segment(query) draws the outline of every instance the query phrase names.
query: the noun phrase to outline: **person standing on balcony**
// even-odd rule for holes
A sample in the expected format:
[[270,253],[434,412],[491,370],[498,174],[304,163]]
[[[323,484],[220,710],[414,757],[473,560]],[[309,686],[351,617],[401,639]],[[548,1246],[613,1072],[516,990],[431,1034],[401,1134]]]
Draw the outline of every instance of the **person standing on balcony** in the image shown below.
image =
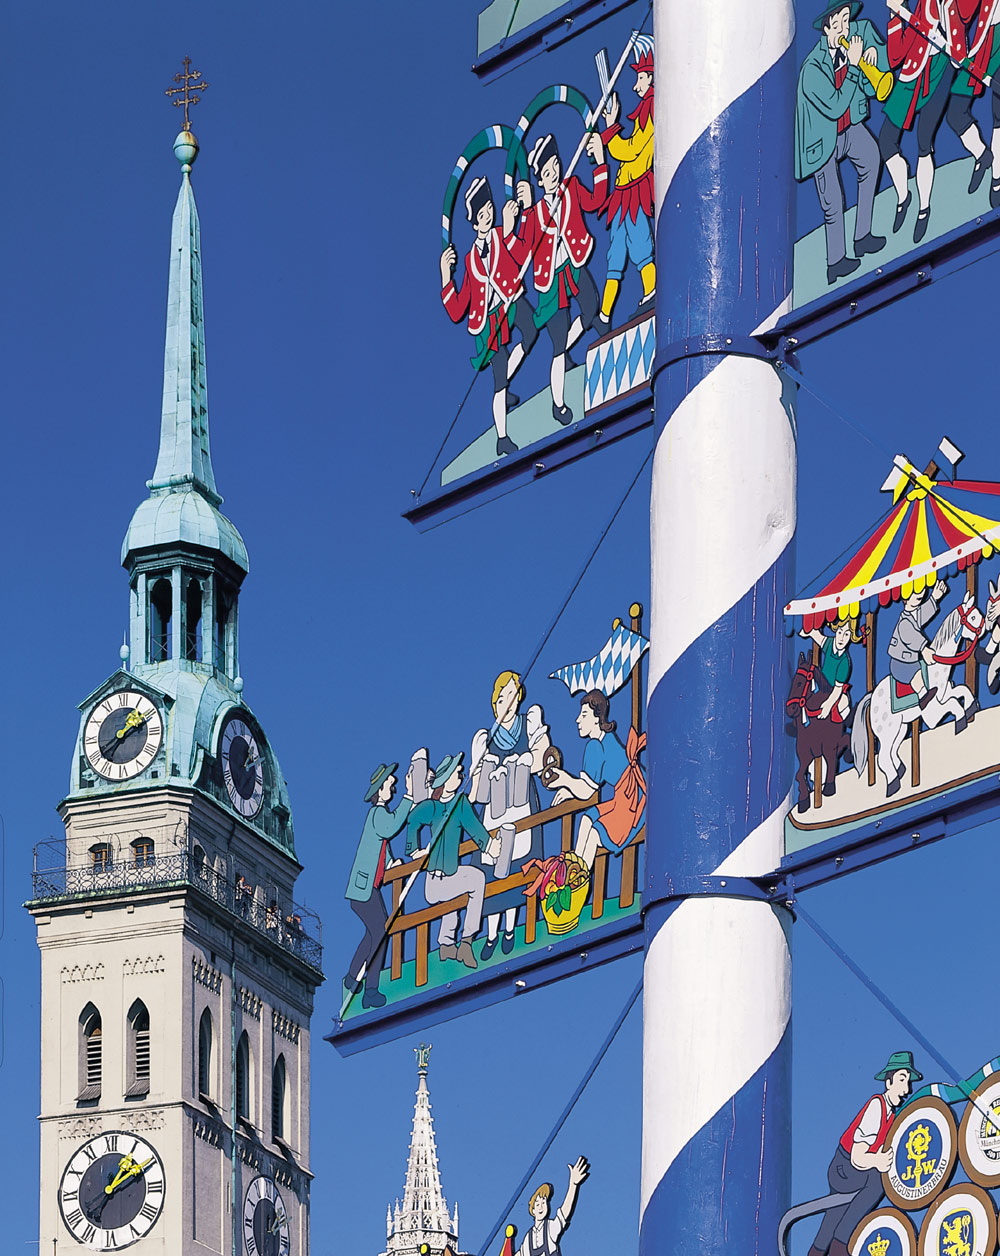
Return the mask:
[[383,1007],[387,998],[378,990],[380,974],[388,941],[387,929],[388,917],[380,890],[388,863],[392,856],[390,841],[402,831],[412,808],[410,772],[406,777],[406,794],[394,812],[388,808],[395,791],[397,763],[389,764],[381,763],[372,774],[365,801],[372,804],[367,816],[347,885],[346,897],[365,930],[344,979],[344,985],[355,995],[361,987],[360,972],[364,965],[362,1005],[365,1009]]

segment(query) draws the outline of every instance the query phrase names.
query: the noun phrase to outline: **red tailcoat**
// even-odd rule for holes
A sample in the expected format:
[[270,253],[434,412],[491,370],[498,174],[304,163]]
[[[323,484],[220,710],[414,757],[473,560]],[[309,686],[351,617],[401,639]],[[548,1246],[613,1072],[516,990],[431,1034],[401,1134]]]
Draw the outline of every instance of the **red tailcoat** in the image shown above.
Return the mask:
[[927,37],[937,27],[947,40],[947,55],[957,61],[963,60],[967,53],[966,29],[976,7],[977,0],[921,0],[914,10],[912,24],[904,21],[896,14],[891,15],[887,29],[887,50],[890,64],[899,68],[898,78],[901,83],[915,82],[926,70],[935,50]]
[[442,291],[442,301],[452,321],[458,324],[467,313],[469,334],[477,335],[484,329],[493,296],[499,295],[506,306],[523,294],[524,288],[520,278],[519,267],[508,247],[517,240],[513,235],[502,240],[499,228],[495,227],[490,232],[490,260],[488,269],[478,250],[478,240],[466,257],[462,287],[457,291],[452,278]]
[[523,216],[519,234],[519,247],[514,254],[521,260],[532,254],[534,287],[541,294],[549,290],[553,281],[553,263],[560,237],[565,241],[572,264],[578,268],[585,265],[594,247],[594,240],[584,221],[584,213],[597,211],[605,201],[607,193],[608,171],[607,164],[595,166],[593,190],[589,189],[574,175],[566,181],[556,215],[552,213],[543,198],[536,202]]

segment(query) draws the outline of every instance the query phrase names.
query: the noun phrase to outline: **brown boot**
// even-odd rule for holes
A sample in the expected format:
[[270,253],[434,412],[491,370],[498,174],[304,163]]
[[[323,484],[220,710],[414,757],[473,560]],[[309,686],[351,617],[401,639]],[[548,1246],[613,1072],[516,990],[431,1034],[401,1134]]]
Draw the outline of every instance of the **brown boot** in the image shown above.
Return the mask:
[[834,1238],[831,1242],[829,1252],[829,1256],[851,1256],[848,1247],[841,1241]]
[[458,958],[458,948],[454,945],[443,944],[439,946],[439,959],[444,960],[453,960]]
[[479,966],[472,949],[470,942],[466,940],[462,940],[459,945],[457,951],[457,959],[461,960],[468,968],[475,969]]

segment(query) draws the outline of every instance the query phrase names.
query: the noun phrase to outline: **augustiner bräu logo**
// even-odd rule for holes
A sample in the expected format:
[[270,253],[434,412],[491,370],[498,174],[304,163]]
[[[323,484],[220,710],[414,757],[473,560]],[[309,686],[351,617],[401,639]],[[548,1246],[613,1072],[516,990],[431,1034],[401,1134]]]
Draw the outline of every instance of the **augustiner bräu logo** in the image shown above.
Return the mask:
[[926,1124],[922,1123],[913,1127],[907,1136],[905,1147],[907,1158],[907,1164],[901,1175],[901,1181],[918,1191],[936,1171],[938,1162],[936,1158],[928,1156],[932,1140],[931,1132]]

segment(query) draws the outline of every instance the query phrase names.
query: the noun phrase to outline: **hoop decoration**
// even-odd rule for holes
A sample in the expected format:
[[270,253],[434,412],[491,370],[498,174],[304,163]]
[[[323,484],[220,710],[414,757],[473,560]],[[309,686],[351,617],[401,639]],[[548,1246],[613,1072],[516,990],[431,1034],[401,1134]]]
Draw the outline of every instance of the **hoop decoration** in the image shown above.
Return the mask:
[[928,1097],[909,1104],[898,1114],[889,1130],[887,1143],[893,1154],[892,1168],[881,1175],[885,1194],[890,1203],[907,1211],[924,1208],[943,1191],[952,1177],[957,1164],[958,1131],[955,1119],[948,1105],[938,1098]]
[[446,249],[451,242],[452,219],[459,191],[468,167],[479,157],[491,150],[508,151],[507,169],[518,173],[523,179],[528,177],[527,159],[519,136],[507,124],[495,124],[485,128],[474,136],[465,147],[456,162],[445,192],[442,213],[442,246]]
[[952,1253],[968,1253],[972,1256],[992,1256],[997,1242],[997,1215],[990,1196],[979,1186],[964,1182],[947,1189],[929,1208],[920,1230],[918,1245],[919,1256],[940,1256]]
[[[959,1130],[959,1153],[962,1165],[971,1180],[982,1187],[989,1188],[1000,1185],[1000,1077],[995,1076],[974,1090],[963,1113]],[[994,1118],[991,1122],[990,1113]]]
[[917,1235],[911,1222],[905,1214],[893,1208],[880,1208],[867,1215],[856,1228],[848,1245],[850,1256],[917,1256]]
[[[581,118],[586,130],[591,126],[591,108],[588,100],[579,90],[569,85],[562,84],[545,87],[534,97],[520,118],[513,132],[523,152],[523,143],[525,135],[540,115],[551,106],[559,104],[566,104],[575,110]],[[505,187],[508,197],[513,197],[515,168],[512,150],[508,158],[505,174]]]

